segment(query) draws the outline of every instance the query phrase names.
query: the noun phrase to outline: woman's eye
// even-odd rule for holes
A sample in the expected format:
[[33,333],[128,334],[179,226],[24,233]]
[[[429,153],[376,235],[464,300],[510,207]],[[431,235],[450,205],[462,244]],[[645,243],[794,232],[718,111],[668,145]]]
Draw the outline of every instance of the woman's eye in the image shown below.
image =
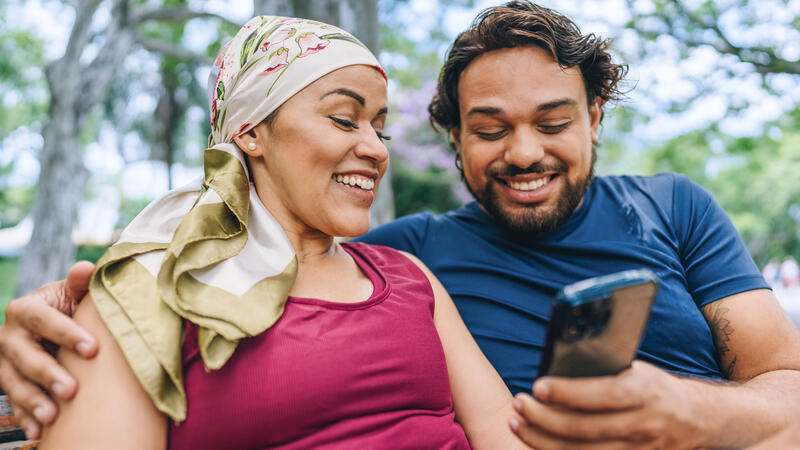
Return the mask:
[[331,115],[329,116],[328,116],[333,122],[341,126],[354,129],[358,129],[359,128],[357,124],[349,120],[338,117]]
[[565,123],[554,125],[541,125],[540,128],[544,133],[549,134],[554,134],[562,131],[569,126],[571,122],[565,122]]
[[383,141],[391,140],[391,137],[382,133],[382,131],[376,130],[376,134],[382,142]]

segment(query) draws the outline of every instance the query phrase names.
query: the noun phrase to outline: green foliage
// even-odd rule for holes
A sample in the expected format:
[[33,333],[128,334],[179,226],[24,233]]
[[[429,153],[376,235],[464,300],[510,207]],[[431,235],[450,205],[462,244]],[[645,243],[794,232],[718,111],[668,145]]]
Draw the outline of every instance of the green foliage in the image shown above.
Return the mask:
[[709,144],[711,133],[706,130],[698,130],[668,141],[663,144],[651,147],[645,155],[647,173],[672,172],[678,172],[686,175],[700,184],[704,184],[706,177],[706,167],[711,156],[711,152]]
[[15,258],[0,258],[0,325],[5,321],[5,310],[6,306],[14,297],[16,287],[18,260]]
[[153,199],[143,198],[126,198],[122,197],[119,213],[119,217],[115,228],[123,228],[129,224],[151,201]]
[[6,134],[20,126],[29,124],[37,120],[41,120],[46,112],[47,99],[43,69],[44,65],[43,42],[25,31],[9,30],[1,20],[2,29],[0,31],[0,92],[4,93],[0,97],[0,139],[4,138]]
[[[390,80],[402,87],[420,88],[427,82],[437,79],[443,61],[444,49],[450,45],[453,37],[448,35],[438,26],[425,31],[424,36],[412,36],[408,31],[414,24],[407,21],[419,19],[403,12],[409,7],[409,0],[381,0],[380,5],[381,43],[384,67]],[[437,25],[444,23],[446,15],[451,8],[473,8],[475,0],[436,0],[436,14],[432,22]]]
[[[8,186],[2,173],[2,168],[0,168],[0,228],[10,227],[19,223],[29,211],[33,201],[34,193],[34,186],[18,187],[20,186]],[[6,168],[11,168],[13,164],[9,164]]]
[[[5,309],[8,303],[15,298],[15,293],[17,282],[17,273],[19,260],[16,258],[0,258],[0,325],[5,321]],[[77,250],[76,261],[83,260],[87,260],[95,263],[106,249],[106,247],[100,246],[79,246]]]
[[392,187],[395,194],[395,210],[397,217],[425,210],[436,213],[445,212],[461,206],[462,202],[455,196],[451,187],[453,183],[458,181],[453,179],[453,175],[445,170],[436,168],[429,168],[425,170],[415,170],[401,160],[397,160],[392,163]]
[[[738,164],[734,164],[723,170],[710,182],[709,187],[729,214],[742,235],[755,259],[763,266],[771,257],[782,258],[787,255],[800,256],[800,186],[798,182],[800,171],[800,132],[794,127],[784,130],[781,138],[777,141],[767,137],[762,138],[755,149],[745,154]],[[729,145],[733,148],[740,146],[749,147],[753,145],[753,140],[733,139]]]
[[[4,147],[3,142],[10,133],[24,126],[34,129],[40,128],[46,117],[48,98],[43,70],[44,64],[44,50],[42,41],[26,31],[16,30],[8,26],[8,21],[2,14],[4,5],[0,4],[0,148]],[[13,186],[8,183],[15,167],[15,161],[11,159],[4,163],[0,160],[0,228],[16,225],[28,212],[32,203],[33,186]]]
[[82,245],[83,246],[78,246],[75,257],[76,261],[85,260],[95,263],[102,255],[108,247],[106,246]]
[[[761,266],[771,258],[782,258],[787,255],[800,256],[800,174],[800,138],[798,114],[796,110],[771,128],[772,132],[756,137],[733,137],[713,129],[696,131],[651,148],[646,155],[650,172],[672,171],[683,173],[707,188],[725,210],[742,236],[756,262]],[[769,135],[779,135],[777,139]]]

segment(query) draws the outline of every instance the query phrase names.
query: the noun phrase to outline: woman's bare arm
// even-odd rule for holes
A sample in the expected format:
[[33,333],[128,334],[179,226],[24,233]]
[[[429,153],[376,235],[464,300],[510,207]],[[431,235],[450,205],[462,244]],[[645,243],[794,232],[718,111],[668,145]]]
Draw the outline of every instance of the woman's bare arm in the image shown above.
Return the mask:
[[139,383],[123,355],[122,351],[96,310],[94,303],[88,296],[82,301],[74,317],[76,322],[96,337],[101,350],[95,358],[88,360],[80,357],[71,350],[63,347],[57,358],[69,372],[74,375],[80,387],[75,397],[68,401],[59,401],[60,414],[53,425],[44,429],[40,449],[161,449],[166,448],[167,430],[167,417],[158,410]]
[[434,321],[444,350],[456,416],[456,420],[462,425],[472,446],[477,449],[498,449],[527,448],[512,431],[509,426],[509,419],[515,415],[513,407],[513,398],[503,380],[482,352],[466,327],[449,295],[439,281],[425,265],[414,256],[404,252],[402,252],[420,267],[430,280],[435,298]]

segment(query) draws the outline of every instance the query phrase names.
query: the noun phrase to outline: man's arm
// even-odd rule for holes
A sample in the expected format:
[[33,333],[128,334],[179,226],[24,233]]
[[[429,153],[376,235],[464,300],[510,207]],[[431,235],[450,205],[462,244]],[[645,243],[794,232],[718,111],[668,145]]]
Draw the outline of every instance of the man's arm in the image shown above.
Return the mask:
[[779,449],[783,450],[800,448],[800,422],[789,427],[752,447],[748,447],[748,450],[772,450]]
[[73,397],[77,391],[77,382],[42,346],[43,340],[72,350],[84,358],[93,358],[99,346],[93,336],[70,319],[81,299],[85,296],[94,266],[84,261],[75,264],[70,270],[67,279],[45,285],[34,292],[10,302],[6,310],[6,321],[0,328],[0,385],[8,395],[18,423],[29,438],[36,439],[39,435],[42,424],[51,424],[59,412],[56,405],[41,389],[42,387],[63,401]]
[[535,398],[524,394],[518,395],[516,405],[522,424],[517,431],[526,441],[544,449],[565,444],[573,448],[591,447],[599,442],[632,447],[655,444],[659,447],[740,447],[753,444],[775,433],[800,416],[800,335],[769,290],[754,290],[730,296],[707,305],[702,310],[714,334],[722,369],[729,377],[730,382],[710,382],[697,379],[677,377],[646,363],[638,362],[618,376],[581,379],[542,377],[532,387]]

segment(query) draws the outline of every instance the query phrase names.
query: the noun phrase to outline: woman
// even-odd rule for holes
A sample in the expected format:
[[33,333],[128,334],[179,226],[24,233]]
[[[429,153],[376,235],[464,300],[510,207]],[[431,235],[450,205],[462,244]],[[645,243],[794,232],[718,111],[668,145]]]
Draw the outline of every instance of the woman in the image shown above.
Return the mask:
[[512,412],[510,392],[474,343],[443,287],[417,259],[383,247],[337,243],[333,236],[358,236],[369,229],[369,209],[389,160],[382,133],[386,115],[386,77],[372,54],[349,34],[329,25],[293,18],[256,17],[246,24],[219,55],[211,102],[212,131],[202,183],[174,191],[145,209],[100,260],[89,293],[95,302],[82,302],[74,318],[98,337],[102,351],[90,362],[65,351],[59,357],[82,385],[75,399],[60,406],[63,415],[44,433],[41,448],[411,448],[461,448],[474,447],[507,448],[519,444],[506,423]]

